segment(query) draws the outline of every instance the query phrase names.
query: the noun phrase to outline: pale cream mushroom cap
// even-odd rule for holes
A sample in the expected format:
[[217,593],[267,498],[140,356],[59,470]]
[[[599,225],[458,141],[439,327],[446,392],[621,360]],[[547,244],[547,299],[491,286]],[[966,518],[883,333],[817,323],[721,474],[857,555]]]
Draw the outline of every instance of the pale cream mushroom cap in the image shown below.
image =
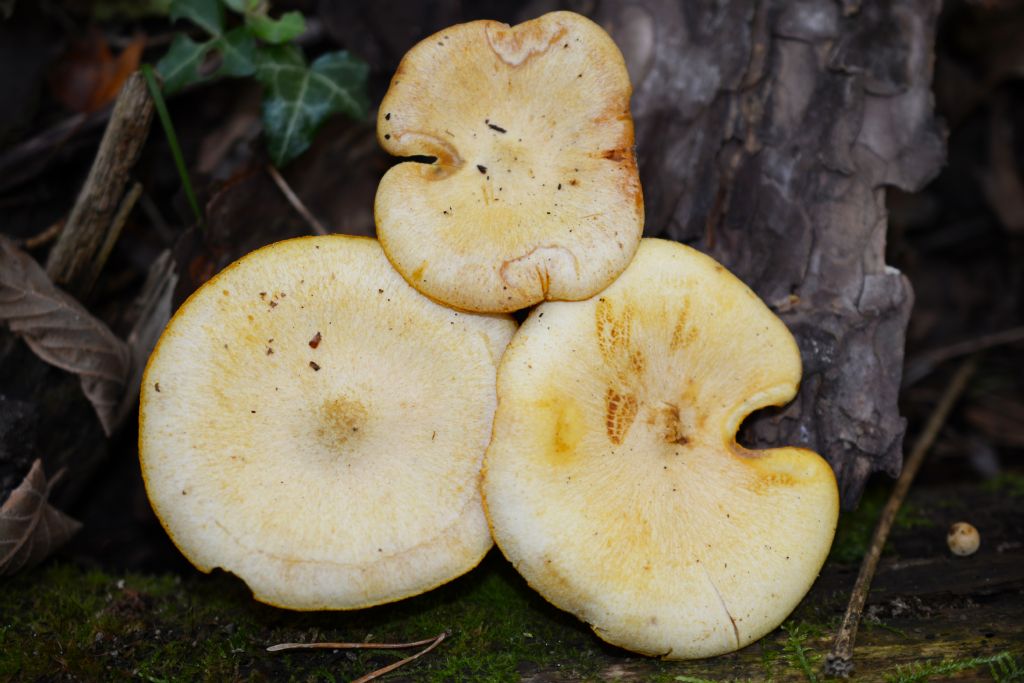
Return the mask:
[[374,201],[378,235],[390,261],[414,287],[440,302],[473,311],[514,311],[545,300],[580,300],[599,292],[624,270],[635,252],[643,227],[643,202],[634,153],[633,125],[629,110],[631,88],[622,55],[605,31],[585,17],[569,12],[555,12],[513,27],[493,21],[476,21],[447,28],[415,45],[401,62],[378,112],[378,138],[383,148],[395,156],[436,156],[434,164],[402,162],[385,173]]
[[341,235],[283,241],[249,254],[206,283],[177,311],[152,355],[143,380],[140,414],[140,459],[146,486],[154,510],[178,548],[200,571],[222,568],[243,578],[259,601],[292,609],[349,609],[384,603],[427,591],[473,568],[492,545],[479,494],[480,466],[493,421],[496,364],[516,325],[510,318],[461,313],[442,307],[416,292],[391,268],[375,240]]
[[600,295],[579,303],[546,303],[536,308],[514,337],[499,366],[497,414],[484,468],[484,501],[497,544],[530,584],[552,603],[586,621],[602,639],[634,651],[676,659],[706,657],[735,650],[759,638],[781,623],[811,586],[828,553],[838,516],[838,493],[832,470],[818,454],[793,447],[751,452],[736,444],[735,434],[744,417],[760,407],[787,403],[795,394],[801,373],[799,351],[786,327],[745,285],[707,256],[677,243],[646,239],[626,272]]

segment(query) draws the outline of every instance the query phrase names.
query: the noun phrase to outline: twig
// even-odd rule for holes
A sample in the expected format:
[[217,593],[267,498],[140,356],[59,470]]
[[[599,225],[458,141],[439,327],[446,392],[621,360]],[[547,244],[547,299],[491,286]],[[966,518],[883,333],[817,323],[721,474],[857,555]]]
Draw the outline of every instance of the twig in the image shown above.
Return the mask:
[[326,235],[329,233],[320,222],[309,210],[292,190],[286,181],[272,164],[268,164],[266,168],[271,177],[292,206],[307,222],[312,228],[315,233],[319,235]]
[[41,232],[31,237],[25,239],[22,244],[23,249],[29,250],[44,246],[58,237],[65,224],[65,218],[61,218],[53,224]]
[[66,224],[50,253],[47,263],[47,272],[53,281],[81,299],[90,291],[104,264],[104,250],[107,246],[117,210],[121,206],[129,174],[140,152],[148,134],[153,108],[142,78],[137,72],[127,79],[118,97],[89,174],[68,217]]
[[141,182],[135,182],[123,198],[113,218],[105,240],[97,256],[97,261],[104,264],[107,259],[121,233],[129,215],[136,204],[142,192],[142,186]]
[[5,191],[21,184],[38,175],[55,156],[80,133],[89,132],[103,125],[110,117],[113,108],[109,105],[102,109],[88,114],[79,113],[71,116],[37,135],[6,150],[0,157],[0,191]]
[[909,456],[884,508],[872,537],[868,551],[864,558],[845,613],[831,651],[826,658],[825,673],[831,676],[849,677],[853,670],[852,651],[860,618],[880,556],[897,513],[927,453],[937,437],[957,400],[967,385],[978,364],[978,355],[972,355],[963,362],[950,382],[913,447]]
[[267,647],[267,651],[274,652],[298,650],[327,649],[335,650],[340,649],[405,649],[424,646],[433,643],[439,636],[429,638],[417,641],[402,643],[345,642],[288,643],[277,644]]
[[438,646],[445,638],[447,634],[442,632],[426,647],[417,653],[399,661],[376,670],[357,679],[352,683],[366,683],[397,669],[419,658],[428,653]]
[[910,386],[929,374],[938,365],[951,359],[991,348],[996,346],[1024,341],[1024,326],[1019,326],[988,334],[924,352],[909,360],[904,376],[904,387]]
[[447,632],[442,632],[435,637],[422,640],[404,643],[346,643],[342,642],[314,643],[285,643],[269,646],[266,651],[275,652],[297,650],[320,649],[404,649],[415,647],[426,646],[423,650],[401,660],[373,671],[357,679],[352,683],[366,683],[397,669],[425,655],[437,647],[447,636]]

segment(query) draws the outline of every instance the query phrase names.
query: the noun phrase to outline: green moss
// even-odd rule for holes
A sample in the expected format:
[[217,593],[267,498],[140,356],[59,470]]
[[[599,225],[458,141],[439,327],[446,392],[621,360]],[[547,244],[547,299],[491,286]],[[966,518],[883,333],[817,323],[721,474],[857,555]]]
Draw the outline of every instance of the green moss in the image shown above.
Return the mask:
[[[664,682],[722,679],[722,674],[766,680],[820,680],[820,660],[832,631],[827,615],[840,612],[843,600],[824,595],[800,607],[794,619],[750,650],[704,662],[666,662],[628,655],[599,641],[584,624],[544,602],[496,551],[472,573],[424,596],[381,607],[353,612],[295,613],[255,603],[244,583],[226,574],[178,576],[114,575],[57,563],[0,584],[0,681],[71,680],[212,681],[348,681],[413,653],[409,651],[327,651],[267,653],[266,646],[283,642],[397,642],[427,638],[444,631],[450,634],[438,649],[397,672],[397,677],[421,681],[513,681],[540,671],[573,680],[597,680],[609,665],[637,663],[645,681]],[[917,669],[897,674],[919,675]]]
[[993,493],[1007,495],[1017,498],[1024,498],[1024,475],[1016,473],[1003,473],[988,480],[984,485],[985,489]]
[[154,681],[308,680],[313,681],[348,680],[413,653],[380,651],[266,653],[266,646],[279,642],[328,641],[410,641],[449,631],[444,645],[406,670],[427,681],[519,679],[518,667],[525,659],[534,667],[563,668],[573,676],[586,677],[595,673],[586,663],[599,660],[594,655],[603,647],[581,623],[553,608],[536,595],[502,558],[492,554],[482,569],[427,595],[388,606],[347,613],[295,613],[256,604],[242,583],[225,574],[185,579],[131,575],[118,579],[102,573],[59,564],[0,585],[0,613],[6,617],[0,635],[0,680],[25,680],[62,675],[91,680],[131,678]]
[[817,672],[820,668],[821,655],[808,646],[807,642],[811,637],[820,637],[820,632],[816,627],[812,627],[802,622],[797,623],[787,622],[782,627],[787,636],[783,646],[783,658],[788,662],[789,666],[802,672],[808,683],[819,683]]
[[948,678],[950,675],[965,671],[987,667],[994,681],[1003,682],[1024,680],[1024,668],[1010,652],[1003,652],[992,656],[942,660],[935,662],[924,662],[906,666],[899,666],[884,678],[889,683],[922,683],[937,677]]
[[[867,552],[873,532],[889,495],[891,485],[873,487],[866,491],[857,509],[852,512],[841,513],[834,541],[828,560],[832,562],[847,564],[859,563]],[[894,529],[910,529],[931,526],[932,522],[926,517],[920,508],[909,501],[904,501],[894,520]]]

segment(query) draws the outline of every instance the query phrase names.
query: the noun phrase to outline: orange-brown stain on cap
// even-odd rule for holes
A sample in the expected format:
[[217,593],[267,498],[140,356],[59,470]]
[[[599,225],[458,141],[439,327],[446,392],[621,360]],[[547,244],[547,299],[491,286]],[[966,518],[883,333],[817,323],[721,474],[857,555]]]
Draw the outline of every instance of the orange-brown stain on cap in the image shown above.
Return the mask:
[[622,443],[636,417],[638,410],[638,402],[636,396],[630,393],[621,393],[613,388],[609,387],[606,392],[605,402],[606,406],[606,432],[609,439],[612,443],[618,445]]
[[546,461],[553,466],[563,466],[573,461],[579,445],[586,431],[581,410],[573,399],[560,394],[552,394],[536,402],[537,408],[550,419],[550,426],[543,453]]

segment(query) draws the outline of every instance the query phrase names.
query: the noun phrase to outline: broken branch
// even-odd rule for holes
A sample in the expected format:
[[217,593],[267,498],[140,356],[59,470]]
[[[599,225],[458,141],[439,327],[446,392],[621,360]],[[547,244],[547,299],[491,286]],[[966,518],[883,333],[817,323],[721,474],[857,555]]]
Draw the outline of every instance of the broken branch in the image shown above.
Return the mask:
[[967,358],[958,369],[931,415],[909,456],[884,508],[872,537],[868,551],[864,558],[845,613],[831,651],[826,658],[825,673],[831,676],[849,677],[853,670],[852,652],[859,622],[880,557],[896,515],[926,455],[946,421],[957,400],[966,387],[978,364],[978,356],[974,355]]
[[272,164],[267,164],[267,170],[269,174],[291,205],[307,222],[312,228],[317,235],[326,235],[329,233],[323,225],[309,210],[294,192],[284,178]]
[[82,298],[91,290],[104,264],[109,238],[115,227],[115,215],[122,204],[128,176],[137,159],[148,134],[153,108],[142,76],[135,72],[127,79],[119,95],[92,167],[65,225],[48,258],[47,272],[52,280],[75,296]]
[[311,643],[285,643],[269,646],[266,650],[272,652],[317,649],[404,649],[426,645],[426,647],[415,654],[364,675],[357,679],[352,683],[366,683],[395,670],[425,655],[437,647],[447,636],[447,632],[442,632],[435,637],[417,641],[402,643],[347,643],[343,642]]

